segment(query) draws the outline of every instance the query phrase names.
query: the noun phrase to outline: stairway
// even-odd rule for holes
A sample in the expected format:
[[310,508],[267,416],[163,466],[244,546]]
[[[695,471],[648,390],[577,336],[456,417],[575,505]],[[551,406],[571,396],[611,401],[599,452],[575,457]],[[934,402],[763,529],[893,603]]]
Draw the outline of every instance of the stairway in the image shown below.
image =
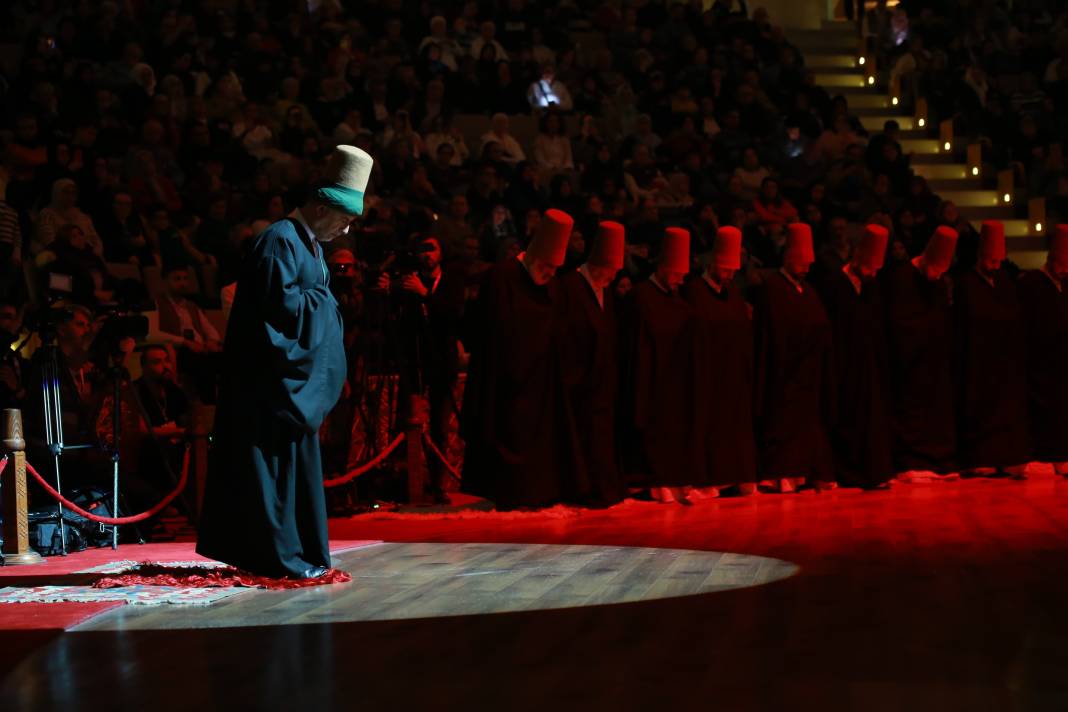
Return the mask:
[[897,101],[880,88],[876,77],[868,72],[858,56],[858,39],[855,23],[843,21],[824,21],[821,30],[794,30],[789,32],[789,39],[800,51],[807,67],[814,71],[816,83],[833,96],[841,94],[847,99],[851,111],[869,132],[881,132],[885,121],[895,119],[900,125],[903,151],[911,156],[911,164],[915,173],[926,178],[931,189],[943,199],[954,201],[963,216],[974,224],[986,219],[999,219],[1005,224],[1010,259],[1023,269],[1036,268],[1045,263],[1045,238],[1032,236],[1028,220],[1016,218],[1016,211],[996,191],[984,187],[981,176],[972,174],[967,164],[962,162],[965,146],[945,146],[937,137],[937,127],[925,126],[923,120],[903,114],[897,107]]

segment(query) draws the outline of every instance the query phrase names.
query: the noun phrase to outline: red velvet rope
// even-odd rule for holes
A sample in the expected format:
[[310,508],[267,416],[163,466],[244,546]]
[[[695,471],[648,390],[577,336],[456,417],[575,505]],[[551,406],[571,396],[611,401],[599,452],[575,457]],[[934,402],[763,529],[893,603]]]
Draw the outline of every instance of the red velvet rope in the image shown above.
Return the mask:
[[344,484],[373,469],[390,456],[405,438],[405,433],[401,432],[380,454],[370,461],[347,473],[338,477],[324,480],[323,486],[328,488],[338,486]]
[[26,469],[49,494],[65,507],[92,521],[108,525],[121,525],[141,522],[157,514],[170,504],[182,491],[187,484],[190,459],[190,451],[187,446],[184,455],[181,476],[176,488],[151,509],[136,515],[121,517],[103,517],[95,515],[72,502],[64,497],[43,478],[30,464],[26,462]]
[[455,479],[460,480],[462,479],[461,474],[449,461],[433,441],[429,434],[424,431],[423,435],[425,441],[433,452],[441,461]]

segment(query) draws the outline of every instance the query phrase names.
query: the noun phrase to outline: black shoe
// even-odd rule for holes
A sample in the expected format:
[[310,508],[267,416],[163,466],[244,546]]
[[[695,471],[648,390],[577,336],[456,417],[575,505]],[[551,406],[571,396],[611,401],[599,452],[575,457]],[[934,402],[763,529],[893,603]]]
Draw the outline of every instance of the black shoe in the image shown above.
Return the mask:
[[313,566],[303,572],[299,578],[304,579],[313,579],[320,578],[328,572],[328,568],[320,566]]

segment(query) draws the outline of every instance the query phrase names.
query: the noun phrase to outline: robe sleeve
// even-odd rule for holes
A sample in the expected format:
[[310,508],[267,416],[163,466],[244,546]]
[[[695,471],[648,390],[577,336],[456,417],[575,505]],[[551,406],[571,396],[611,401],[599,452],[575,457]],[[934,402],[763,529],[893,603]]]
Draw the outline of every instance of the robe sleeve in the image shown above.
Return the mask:
[[342,327],[335,299],[325,284],[303,285],[301,277],[301,261],[306,256],[296,251],[306,249],[300,243],[280,238],[264,241],[255,257],[251,285],[259,296],[266,337],[267,352],[263,356],[279,376],[270,404],[277,415],[294,425],[313,432],[337,399],[338,393],[327,393],[325,374],[338,368],[344,375],[345,363],[332,363],[344,355],[341,339]]
[[484,426],[493,419],[492,399],[488,395],[494,392],[496,386],[495,369],[499,356],[496,337],[493,331],[494,321],[491,317],[494,305],[501,301],[501,291],[495,274],[489,273],[480,287],[477,298],[466,316],[468,321],[465,338],[465,348],[472,354],[464,389],[464,395],[460,421],[462,438],[469,441],[477,437],[485,437]]
[[753,408],[754,420],[759,422],[763,414],[767,390],[767,370],[769,366],[768,362],[770,358],[771,338],[769,303],[767,292],[768,287],[765,283],[755,290],[753,311],[754,353],[754,399]]

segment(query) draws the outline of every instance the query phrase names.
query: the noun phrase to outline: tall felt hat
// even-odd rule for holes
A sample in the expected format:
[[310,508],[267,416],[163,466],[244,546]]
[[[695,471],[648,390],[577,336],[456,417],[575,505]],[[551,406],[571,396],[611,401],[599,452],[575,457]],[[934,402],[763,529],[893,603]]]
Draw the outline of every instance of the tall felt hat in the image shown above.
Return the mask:
[[565,212],[555,209],[548,209],[543,215],[536,232],[530,243],[526,252],[530,256],[544,261],[554,266],[558,267],[564,264],[571,233],[573,228],[574,222],[573,218]]
[[670,227],[665,230],[659,257],[658,264],[674,272],[688,273],[690,268],[690,234],[688,230],[675,227]]
[[784,252],[784,261],[791,260],[803,261],[810,264],[815,261],[815,257],[811,227],[805,223],[792,223],[788,224]]
[[930,238],[923,254],[924,260],[932,266],[945,270],[950,267],[954,256],[958,235],[957,231],[947,226],[939,226]]
[[1068,267],[1068,225],[1062,224],[1057,226],[1050,242],[1048,261],[1051,263]]
[[317,197],[335,209],[353,215],[362,215],[364,208],[364,196],[373,165],[373,158],[360,148],[348,145],[339,145],[331,155],[327,166],[324,184],[316,192]]
[[995,260],[1000,263],[1006,259],[1007,254],[1004,223],[994,220],[985,220],[981,226],[979,253],[980,258]]
[[857,254],[861,264],[877,270],[883,267],[889,239],[889,232],[884,226],[873,224],[867,224],[857,248]]
[[713,263],[719,267],[738,270],[741,266],[741,256],[742,234],[738,228],[731,226],[722,226],[717,231],[713,246]]
[[622,269],[624,261],[625,235],[624,226],[616,222],[608,221],[599,222],[597,233],[587,262],[593,266],[609,268],[617,270]]

